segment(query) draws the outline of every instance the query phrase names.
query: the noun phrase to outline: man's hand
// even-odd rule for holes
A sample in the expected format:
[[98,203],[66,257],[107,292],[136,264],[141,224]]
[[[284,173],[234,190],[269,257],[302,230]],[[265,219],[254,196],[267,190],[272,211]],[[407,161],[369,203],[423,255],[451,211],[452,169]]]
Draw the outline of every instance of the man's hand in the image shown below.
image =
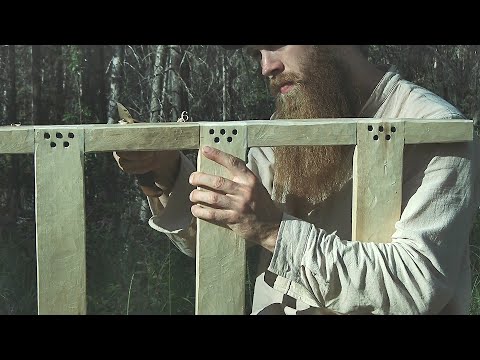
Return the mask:
[[273,253],[283,212],[276,207],[269,194],[255,174],[249,170],[244,162],[238,158],[213,148],[205,147],[201,150],[205,157],[225,167],[232,174],[232,180],[199,172],[192,173],[190,177],[190,183],[194,186],[203,188],[193,190],[190,195],[190,199],[194,204],[191,209],[193,216],[209,222],[229,228],[245,240],[257,243]]
[[125,151],[113,152],[113,156],[121,169],[127,173],[132,174],[144,174],[153,171],[155,182],[163,189],[171,189],[175,181],[177,175],[180,162],[180,152],[175,150],[176,151]]

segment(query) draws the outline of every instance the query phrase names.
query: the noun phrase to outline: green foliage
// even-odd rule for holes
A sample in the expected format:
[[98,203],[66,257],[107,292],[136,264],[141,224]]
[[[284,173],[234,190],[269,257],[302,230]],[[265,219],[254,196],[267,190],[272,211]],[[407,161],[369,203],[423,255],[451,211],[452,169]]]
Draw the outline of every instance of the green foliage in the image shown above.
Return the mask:
[[470,255],[471,259],[472,279],[472,300],[471,304],[470,313],[476,315],[480,315],[480,214],[477,214],[476,220],[472,229],[470,239]]
[[82,56],[79,46],[75,45],[68,45],[64,48],[66,48],[66,70],[71,72],[74,73],[79,73],[79,72],[84,64],[85,61]]
[[[194,272],[194,259],[188,259],[173,246],[164,235],[152,233],[146,224],[138,223],[130,225],[120,237],[115,237],[113,229],[108,226],[89,226],[87,245],[87,264],[91,264],[87,269],[88,313],[93,314],[193,314]],[[114,253],[116,257],[104,256],[105,253]]]
[[0,228],[0,314],[16,314],[27,315],[36,313],[36,271],[35,240],[34,236],[35,232],[34,223],[31,216],[28,218],[22,218],[15,224],[6,229]]
[[[85,175],[87,227],[87,310],[89,314],[194,314],[195,261],[182,254],[164,235],[151,229],[148,225],[149,210],[141,210],[145,203],[133,177],[118,171],[110,154],[88,154],[85,159]],[[230,120],[268,119],[273,112],[274,104],[257,63],[241,51],[227,52],[217,46],[183,45],[175,48],[181,51],[181,71],[166,61],[157,72],[166,76],[165,113],[163,121],[175,121],[173,107],[184,106],[193,121],[222,120],[224,105],[224,78],[228,81],[226,106]],[[418,83],[444,97],[462,110],[467,117],[476,119],[480,114],[478,81],[480,77],[478,45],[370,45],[371,60],[381,64],[395,64],[407,79]],[[16,220],[6,226],[0,225],[0,314],[36,314],[36,279],[33,165],[33,156],[25,156],[20,159],[20,175],[15,185],[21,195]],[[63,45],[63,94],[66,102],[60,120],[63,125],[104,121],[100,104],[108,101],[108,91],[100,98],[100,86],[110,90],[112,67],[112,47]],[[156,45],[133,45],[124,47],[124,63],[120,77],[124,86],[119,100],[140,119],[148,121],[150,112],[151,86]],[[17,45],[17,120],[23,124],[31,124],[31,55],[29,46]],[[471,314],[480,314],[480,218],[477,217],[471,236],[472,298]],[[7,177],[12,165],[11,156],[0,156],[0,210],[7,208],[6,199],[12,185]],[[53,74],[44,71],[44,102],[51,115],[55,94]],[[249,262],[246,301],[247,311],[251,308],[255,268],[255,254],[250,251],[248,255]],[[43,49],[45,71],[54,69],[55,56],[51,46]],[[0,51],[0,78],[6,78],[5,52]],[[175,86],[172,74],[191,74]],[[180,93],[189,100],[177,104],[174,97]],[[187,151],[187,156],[195,162],[197,151]],[[4,101],[0,101],[0,115],[5,114]],[[98,83],[101,72],[104,76],[103,83]],[[0,83],[3,92],[6,83]],[[96,55],[104,57],[98,62]]]

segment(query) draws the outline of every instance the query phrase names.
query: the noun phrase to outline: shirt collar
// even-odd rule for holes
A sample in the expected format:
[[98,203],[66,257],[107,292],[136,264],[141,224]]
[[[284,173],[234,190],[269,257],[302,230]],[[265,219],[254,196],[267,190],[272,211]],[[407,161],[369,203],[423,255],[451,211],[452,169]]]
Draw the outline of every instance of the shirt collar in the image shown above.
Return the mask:
[[398,83],[401,78],[400,74],[395,66],[390,66],[382,78],[374,89],[371,95],[363,107],[359,114],[359,118],[360,117],[370,118],[374,116],[382,105],[392,92]]

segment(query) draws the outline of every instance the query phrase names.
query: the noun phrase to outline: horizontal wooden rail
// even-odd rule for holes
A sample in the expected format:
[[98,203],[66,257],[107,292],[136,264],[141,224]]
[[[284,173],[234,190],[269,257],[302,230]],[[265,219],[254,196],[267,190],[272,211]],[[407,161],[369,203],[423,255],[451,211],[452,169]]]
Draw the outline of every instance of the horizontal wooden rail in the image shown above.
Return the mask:
[[[157,123],[153,124],[139,123],[126,126],[117,124],[107,125],[77,125],[61,126],[57,125],[43,126],[6,126],[0,127],[0,153],[15,154],[34,152],[34,130],[44,130],[53,131],[57,128],[85,131],[85,152],[108,152],[116,150],[130,150],[134,151],[186,149],[198,149],[200,142],[199,138],[200,124],[208,124],[215,126],[231,123],[239,127],[247,127],[247,147],[266,146],[305,145],[352,145],[356,144],[357,123],[366,119],[308,119],[306,120],[258,120],[227,122],[169,123]],[[473,137],[473,120],[432,120],[404,119],[395,119],[396,122],[401,121],[405,123],[405,144],[437,142],[438,143],[471,141]]]
[[[134,124],[130,125],[10,126],[0,127],[0,154],[34,154],[35,164],[38,314],[86,314],[85,215],[84,192],[84,153],[89,152],[172,150],[197,149],[201,146],[209,145],[245,159],[249,147],[265,146],[356,145],[353,163],[352,241],[387,242],[400,215],[403,156],[405,144],[463,142],[473,140],[473,120],[364,119],[300,119],[296,120],[261,120],[218,122]],[[245,250],[244,241],[225,229],[197,220],[196,314],[244,314]],[[199,170],[229,176],[221,166],[200,157],[197,165]],[[389,194],[387,202],[381,194]],[[380,231],[376,224],[382,224]]]

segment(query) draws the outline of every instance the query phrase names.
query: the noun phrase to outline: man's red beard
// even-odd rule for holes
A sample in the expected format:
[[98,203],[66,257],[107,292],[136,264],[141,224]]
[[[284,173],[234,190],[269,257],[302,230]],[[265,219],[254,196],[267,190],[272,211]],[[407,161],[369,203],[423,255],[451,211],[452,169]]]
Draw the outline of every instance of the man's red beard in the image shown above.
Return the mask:
[[[358,97],[349,76],[349,72],[329,48],[320,47],[313,47],[313,51],[302,60],[302,77],[291,73],[281,74],[271,79],[270,88],[273,95],[277,95],[275,119],[339,118],[354,117],[355,104],[358,104]],[[275,159],[274,172],[274,197],[278,202],[287,204],[287,211],[294,216],[303,217],[317,204],[323,201],[342,188],[351,177],[353,146],[287,146],[274,148]],[[295,85],[287,94],[280,94],[280,87],[286,83]]]

